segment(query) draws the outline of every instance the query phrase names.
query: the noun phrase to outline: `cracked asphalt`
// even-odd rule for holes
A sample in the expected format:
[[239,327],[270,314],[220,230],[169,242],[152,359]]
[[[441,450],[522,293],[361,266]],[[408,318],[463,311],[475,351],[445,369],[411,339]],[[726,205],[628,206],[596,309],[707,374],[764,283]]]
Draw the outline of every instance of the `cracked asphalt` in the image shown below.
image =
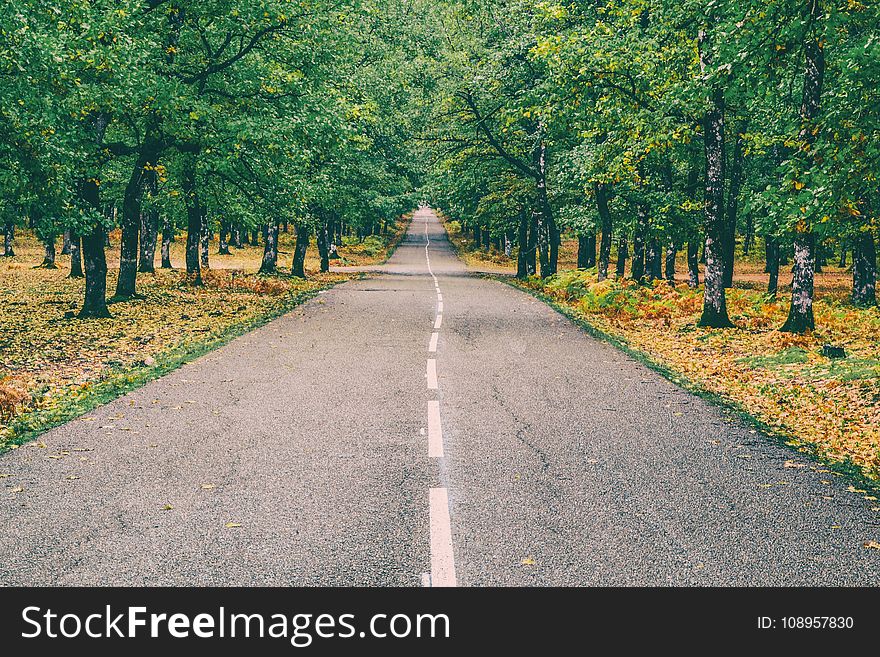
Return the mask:
[[[719,408],[683,390],[609,345],[596,340],[540,301],[507,285],[473,275],[455,255],[434,213],[422,209],[392,259],[370,278],[337,286],[291,313],[0,458],[0,573],[1,585],[420,585],[432,569],[428,489],[446,487],[457,585],[875,585],[880,583],[880,551],[863,548],[867,540],[880,540],[880,513],[844,479],[770,440]],[[445,456],[428,458],[426,404],[439,399]],[[443,296],[443,321],[436,354],[427,354],[437,303],[425,256],[426,229],[431,241],[428,253]],[[439,391],[427,390],[425,362],[436,357]]]

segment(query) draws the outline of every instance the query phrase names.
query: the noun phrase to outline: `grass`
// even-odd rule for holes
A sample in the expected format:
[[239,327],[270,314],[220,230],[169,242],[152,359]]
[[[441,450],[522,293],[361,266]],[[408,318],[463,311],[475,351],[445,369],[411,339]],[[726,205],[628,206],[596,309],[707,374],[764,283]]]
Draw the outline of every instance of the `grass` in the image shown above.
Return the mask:
[[[246,246],[227,256],[216,255],[217,243],[211,245],[211,269],[203,274],[205,286],[198,289],[188,285],[183,272],[157,269],[156,274],[138,275],[138,298],[110,305],[113,318],[82,320],[71,317],[81,304],[83,281],[66,278],[70,261],[65,255],[58,258],[58,270],[35,269],[42,259],[42,245],[31,235],[22,231],[16,241],[16,257],[0,257],[0,451],[18,446],[44,431],[76,417],[175,368],[287,312],[324,289],[364,274],[356,273],[316,273],[320,261],[312,248],[306,258],[307,280],[286,275],[266,276],[257,275],[263,247]],[[409,221],[402,218],[386,236],[371,236],[362,241],[346,238],[333,265],[365,266],[385,261],[404,234]],[[112,293],[117,276],[118,248],[109,248],[108,292]],[[279,266],[292,254],[293,234],[281,234]],[[173,243],[172,264],[183,267],[183,239]],[[111,241],[118,245],[118,235],[111,235]]]

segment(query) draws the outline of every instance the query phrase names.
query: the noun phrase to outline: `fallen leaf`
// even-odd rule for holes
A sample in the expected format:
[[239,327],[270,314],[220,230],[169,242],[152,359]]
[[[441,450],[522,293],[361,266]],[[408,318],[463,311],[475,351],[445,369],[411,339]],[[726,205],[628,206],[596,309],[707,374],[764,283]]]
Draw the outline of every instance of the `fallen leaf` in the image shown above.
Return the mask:
[[24,492],[23,491],[23,487],[19,486],[18,486],[9,490],[9,492],[14,493]]
[[212,490],[216,488],[215,484],[208,483],[204,483],[199,487],[204,490]]
[[11,477],[13,475],[6,473],[0,473],[0,479],[7,478]]
[[80,478],[80,477],[75,475],[71,475],[65,478],[68,480],[76,480]]
[[226,528],[238,528],[242,526],[240,523],[231,522],[227,522],[225,525]]
[[784,467],[787,468],[803,468],[807,466],[804,464],[799,463],[792,460],[788,460],[784,462]]
[[173,508],[173,506],[167,503],[162,506],[161,510],[165,511],[172,510]]
[[536,564],[535,559],[530,556],[525,558],[521,561],[522,565],[527,565],[531,566]]
[[867,491],[862,489],[858,489],[851,485],[849,486],[848,486],[846,490],[853,493],[858,493],[863,494],[861,493],[866,493]]
[[880,550],[880,542],[878,542],[874,540],[868,540],[863,544],[865,548],[873,549],[877,549]]

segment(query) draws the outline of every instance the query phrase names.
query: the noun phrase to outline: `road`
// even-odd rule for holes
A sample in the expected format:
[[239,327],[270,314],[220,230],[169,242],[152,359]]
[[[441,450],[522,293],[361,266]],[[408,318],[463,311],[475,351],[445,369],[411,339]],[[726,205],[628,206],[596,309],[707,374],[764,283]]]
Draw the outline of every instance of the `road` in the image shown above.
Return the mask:
[[[828,585],[880,583],[880,552],[863,548],[864,541],[880,538],[877,513],[839,477],[814,470],[809,462],[584,332],[543,303],[505,284],[473,276],[454,254],[434,213],[421,208],[400,247],[378,275],[335,287],[295,311],[0,458],[0,521],[0,585]],[[784,467],[791,459],[808,467]]]

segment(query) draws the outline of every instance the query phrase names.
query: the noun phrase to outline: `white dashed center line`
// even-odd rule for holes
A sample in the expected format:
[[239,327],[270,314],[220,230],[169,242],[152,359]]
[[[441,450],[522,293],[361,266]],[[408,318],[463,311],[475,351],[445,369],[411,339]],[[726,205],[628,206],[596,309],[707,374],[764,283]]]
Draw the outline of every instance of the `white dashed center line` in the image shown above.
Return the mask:
[[449,510],[447,488],[431,488],[429,496],[430,518],[431,574],[431,583],[433,587],[456,587],[456,577],[452,546],[451,525]]
[[437,390],[438,388],[437,372],[436,367],[436,359],[429,359],[427,362],[427,385],[429,390]]
[[[447,487],[437,487],[429,489],[430,545],[431,572],[422,576],[422,585],[436,587],[457,587],[452,543],[450,514]],[[430,458],[444,458],[444,442],[441,423],[439,400],[429,400],[427,409],[428,415],[428,453]],[[430,240],[427,221],[425,221],[425,236],[426,240],[425,253],[428,270],[433,280],[437,298],[436,316],[428,350],[432,354],[437,352],[440,328],[442,323],[444,305],[438,279],[432,270],[429,251]],[[426,376],[428,390],[439,390],[436,358],[427,359]]]
[[435,400],[428,401],[428,443],[429,457],[434,458],[441,458],[444,456],[442,431],[439,408],[439,402]]

